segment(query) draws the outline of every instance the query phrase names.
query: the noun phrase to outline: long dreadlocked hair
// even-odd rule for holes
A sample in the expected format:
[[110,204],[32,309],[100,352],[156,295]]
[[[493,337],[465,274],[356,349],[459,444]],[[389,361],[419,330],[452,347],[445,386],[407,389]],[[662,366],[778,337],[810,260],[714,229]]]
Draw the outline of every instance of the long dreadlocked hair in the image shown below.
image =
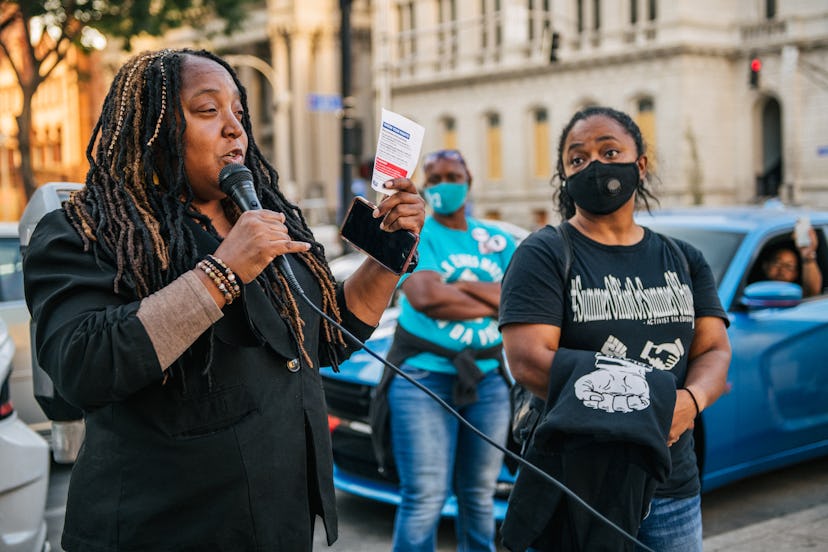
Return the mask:
[[[299,209],[285,198],[279,189],[277,172],[264,158],[254,140],[247,102],[247,95],[234,70],[223,60],[208,51],[183,49],[146,52],[133,57],[119,70],[105,99],[101,115],[94,129],[86,153],[90,166],[85,187],[71,197],[65,208],[71,221],[82,238],[87,251],[95,241],[98,251],[115,264],[114,292],[131,292],[140,299],[160,289],[185,272],[193,268],[199,259],[193,234],[184,222],[188,218],[198,221],[214,236],[219,236],[209,219],[191,205],[194,198],[184,167],[184,135],[186,124],[180,97],[183,64],[187,56],[205,57],[224,67],[232,77],[240,93],[244,112],[242,123],[249,140],[244,162],[253,174],[254,186],[265,208],[284,213],[291,239],[312,243],[310,251],[296,255],[316,278],[322,290],[322,309],[339,323],[341,319],[336,301],[334,279],[325,260],[323,246],[316,241]],[[303,325],[295,298],[283,276],[271,265],[264,273],[273,292],[269,294],[296,338],[305,361],[311,366],[310,358],[304,347]],[[332,345],[345,345],[341,332],[323,319],[323,339]],[[231,221],[235,221],[241,213],[230,200],[224,200],[224,209]]]

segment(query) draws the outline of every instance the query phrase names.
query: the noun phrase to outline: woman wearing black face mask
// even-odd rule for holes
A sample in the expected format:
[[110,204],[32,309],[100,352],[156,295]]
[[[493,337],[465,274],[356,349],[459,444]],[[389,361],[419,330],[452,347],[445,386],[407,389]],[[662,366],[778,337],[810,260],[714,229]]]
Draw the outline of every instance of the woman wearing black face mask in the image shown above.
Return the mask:
[[[695,418],[724,392],[730,356],[726,315],[720,304],[711,270],[699,251],[688,244],[667,238],[636,224],[633,217],[636,203],[653,199],[646,186],[648,160],[639,128],[626,114],[601,106],[578,111],[563,130],[559,145],[558,175],[562,181],[558,196],[563,223],[557,228],[545,227],[522,242],[503,280],[500,322],[506,355],[515,380],[547,402],[527,455],[539,462],[606,516],[654,550],[702,551],[699,475],[691,435]],[[503,528],[504,542],[513,549],[632,550],[632,543],[524,469],[519,475]]]

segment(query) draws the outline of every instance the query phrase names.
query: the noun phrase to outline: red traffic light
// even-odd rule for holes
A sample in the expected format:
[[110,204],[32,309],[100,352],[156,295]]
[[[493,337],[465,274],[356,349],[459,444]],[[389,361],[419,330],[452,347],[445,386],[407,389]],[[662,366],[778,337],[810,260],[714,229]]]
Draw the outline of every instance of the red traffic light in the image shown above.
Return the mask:
[[752,72],[757,73],[761,70],[762,66],[762,61],[758,58],[753,58],[750,63],[750,68]]

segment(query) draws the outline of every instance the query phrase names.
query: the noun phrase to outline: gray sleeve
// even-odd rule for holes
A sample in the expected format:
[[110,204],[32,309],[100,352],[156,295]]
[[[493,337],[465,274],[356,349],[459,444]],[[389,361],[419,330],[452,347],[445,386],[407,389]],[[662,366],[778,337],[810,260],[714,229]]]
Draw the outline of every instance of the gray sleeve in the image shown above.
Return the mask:
[[183,352],[189,348],[202,333],[224,315],[196,274],[192,271],[188,271],[164,288],[143,299],[140,304],[137,314],[153,345],[162,370],[168,368]]

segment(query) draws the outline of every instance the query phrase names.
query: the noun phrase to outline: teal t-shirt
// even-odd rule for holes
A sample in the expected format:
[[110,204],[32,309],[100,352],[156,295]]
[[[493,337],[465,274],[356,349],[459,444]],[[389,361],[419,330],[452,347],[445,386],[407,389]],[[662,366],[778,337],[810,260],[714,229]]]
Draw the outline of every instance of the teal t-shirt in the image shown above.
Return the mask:
[[[516,248],[514,241],[509,234],[495,226],[473,218],[467,218],[468,226],[466,230],[457,230],[444,226],[429,215],[424,223],[418,247],[419,262],[415,272],[429,270],[439,273],[445,283],[460,281],[499,282]],[[401,310],[398,323],[409,332],[447,349],[459,351],[466,348],[483,349],[499,344],[502,339],[498,327],[498,317],[489,317],[460,321],[436,320],[414,309],[403,294],[400,303]],[[407,359],[407,363],[419,368],[442,373],[457,373],[449,359],[428,353],[422,353]],[[497,367],[498,362],[493,359],[476,361],[481,371],[488,372]]]

